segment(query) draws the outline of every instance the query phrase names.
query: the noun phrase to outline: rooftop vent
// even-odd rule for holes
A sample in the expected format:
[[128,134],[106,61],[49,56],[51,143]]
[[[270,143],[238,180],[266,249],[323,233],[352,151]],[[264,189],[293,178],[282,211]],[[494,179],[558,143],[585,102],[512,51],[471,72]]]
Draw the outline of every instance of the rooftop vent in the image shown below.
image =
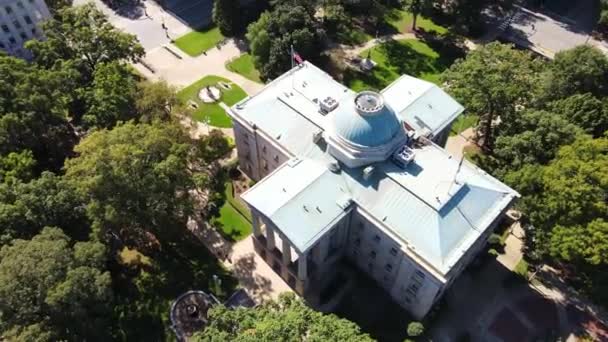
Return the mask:
[[327,97],[321,100],[320,103],[320,108],[322,112],[327,113],[328,113],[334,110],[338,107],[338,101],[332,97],[331,96],[327,96]]
[[406,168],[410,162],[414,161],[415,152],[413,149],[406,145],[404,145],[404,146],[397,150],[393,155],[393,160],[398,166],[402,168]]
[[363,170],[363,179],[367,181],[368,180],[370,179],[374,172],[375,168],[375,167],[371,165],[366,167]]

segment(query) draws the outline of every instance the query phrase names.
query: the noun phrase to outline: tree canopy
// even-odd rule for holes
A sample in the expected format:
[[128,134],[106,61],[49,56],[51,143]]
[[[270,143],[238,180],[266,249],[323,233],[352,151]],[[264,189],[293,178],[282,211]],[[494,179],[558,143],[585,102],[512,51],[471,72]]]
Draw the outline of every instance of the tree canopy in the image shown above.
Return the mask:
[[250,49],[254,58],[254,62],[263,79],[270,79],[278,77],[291,67],[291,46],[303,59],[314,60],[319,57],[322,45],[322,37],[324,33],[319,27],[314,17],[314,7],[307,2],[291,1],[275,1],[273,9],[269,12],[264,12],[257,21],[249,25],[246,36],[250,44]]
[[225,36],[232,36],[238,33],[241,28],[240,25],[240,0],[214,0],[212,13],[213,21],[220,31]]
[[442,75],[442,79],[446,84],[448,92],[461,102],[468,111],[480,116],[480,124],[478,130],[484,148],[491,151],[493,147],[495,138],[494,130],[498,119],[501,122],[509,121],[509,117],[519,108],[524,108],[531,105],[535,99],[539,81],[539,75],[543,68],[542,62],[533,58],[530,53],[514,49],[511,45],[496,43],[490,43],[470,52],[465,59],[458,60]]
[[276,302],[270,301],[254,308],[245,308],[229,309],[220,305],[213,307],[209,312],[209,324],[204,331],[195,334],[193,341],[221,342],[225,341],[299,341],[303,340],[319,342],[332,341],[373,341],[367,334],[361,333],[357,325],[347,320],[341,319],[332,314],[326,315],[313,310],[304,304],[301,300],[291,293],[289,294],[282,294]]
[[45,341],[60,340],[74,341],[83,340],[103,340],[106,332],[112,296],[110,274],[102,269],[105,263],[105,248],[102,244],[93,242],[78,242],[74,244],[60,229],[47,227],[30,240],[15,240],[0,249],[0,328],[8,339]]
[[78,157],[66,161],[66,176],[88,203],[87,210],[89,216],[93,221],[95,228],[102,237],[107,233],[112,233],[135,240],[141,239],[146,232],[151,232],[158,237],[174,234],[177,226],[185,227],[185,219],[191,211],[191,201],[189,190],[194,189],[192,167],[196,153],[195,146],[183,129],[176,123],[167,123],[137,124],[129,122],[118,126],[111,130],[102,130],[92,133],[75,148]]

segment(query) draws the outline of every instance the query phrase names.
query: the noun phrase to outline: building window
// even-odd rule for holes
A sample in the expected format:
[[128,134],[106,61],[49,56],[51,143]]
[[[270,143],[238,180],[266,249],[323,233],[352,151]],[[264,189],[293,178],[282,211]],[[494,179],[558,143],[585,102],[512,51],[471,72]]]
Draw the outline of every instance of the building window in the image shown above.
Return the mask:
[[29,3],[33,3],[35,1],[33,0],[28,0]]
[[410,297],[408,296],[405,297],[405,302],[409,304],[411,304],[411,302],[412,302]]
[[28,15],[26,15],[23,17],[26,23],[31,25],[33,23],[31,19]]
[[268,164],[266,160],[264,159],[262,159],[262,166],[264,170],[268,170]]
[[23,31],[22,33],[21,31],[20,36],[24,41],[27,40],[27,36]]
[[12,12],[12,8],[10,6],[6,6],[5,9],[5,10],[7,14],[11,14]]
[[361,242],[360,238],[356,238],[354,242],[355,246],[358,246],[356,247],[360,246]]
[[263,155],[264,154],[266,154],[267,147],[264,145],[262,148]]
[[391,247],[390,253],[392,256],[396,256],[398,252],[397,248],[393,247],[392,249]]
[[420,278],[424,279],[425,277],[425,273],[419,270],[416,270],[415,272],[416,276],[418,276]]
[[20,28],[22,27],[19,21],[18,20],[14,20],[13,22],[14,26],[18,29],[22,29]]
[[9,40],[10,43],[12,44],[16,44],[16,39],[14,37],[10,37]]
[[36,28],[32,28],[31,31],[32,35],[37,35],[37,29]]
[[375,259],[376,257],[376,253],[375,251],[371,251],[370,254],[370,258]]
[[386,271],[390,273],[392,271],[393,267],[391,264],[386,264],[385,269]]
[[20,1],[17,2],[17,7],[23,9],[24,7],[23,3]]
[[279,156],[277,155],[274,156],[274,161],[277,162],[279,161]]
[[0,42],[0,48],[4,49],[5,47],[5,45],[4,44]]
[[381,240],[379,235],[375,235],[374,238],[374,242],[379,243],[380,241]]
[[359,223],[358,227],[360,231],[363,231],[364,230],[364,226],[363,222],[359,222]]
[[10,31],[7,25],[3,24],[2,27],[2,29],[5,33],[9,33]]

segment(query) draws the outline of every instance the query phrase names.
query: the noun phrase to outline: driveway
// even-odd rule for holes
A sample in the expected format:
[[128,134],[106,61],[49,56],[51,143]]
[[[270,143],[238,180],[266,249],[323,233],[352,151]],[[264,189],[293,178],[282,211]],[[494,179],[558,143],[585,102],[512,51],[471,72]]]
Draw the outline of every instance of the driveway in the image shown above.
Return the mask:
[[[170,42],[170,41],[191,31],[190,27],[182,22],[171,14],[162,9],[159,5],[152,1],[145,1],[140,4],[122,8],[116,11],[110,8],[100,0],[74,0],[73,4],[77,6],[92,2],[99,9],[106,15],[111,23],[118,28],[137,37],[141,44],[147,52]],[[166,32],[162,27],[163,22],[167,28]]]

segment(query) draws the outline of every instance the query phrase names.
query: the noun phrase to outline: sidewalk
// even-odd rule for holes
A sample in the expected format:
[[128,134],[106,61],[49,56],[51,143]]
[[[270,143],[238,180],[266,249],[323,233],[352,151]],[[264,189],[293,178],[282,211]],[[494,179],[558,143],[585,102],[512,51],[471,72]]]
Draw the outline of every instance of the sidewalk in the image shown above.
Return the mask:
[[139,63],[135,64],[135,68],[147,78],[153,80],[158,80],[163,79],[170,84],[179,88],[187,86],[207,75],[215,75],[227,78],[243,88],[248,95],[256,95],[265,85],[247,79],[240,75],[232,72],[226,69],[225,64],[242,53],[231,38],[220,48],[213,48],[209,50],[205,54],[195,57],[188,56],[172,44],[166,46],[172,51],[182,57],[182,60],[176,57],[164,47],[158,47],[148,52],[144,58],[144,62],[155,70],[154,74],[149,70]]

